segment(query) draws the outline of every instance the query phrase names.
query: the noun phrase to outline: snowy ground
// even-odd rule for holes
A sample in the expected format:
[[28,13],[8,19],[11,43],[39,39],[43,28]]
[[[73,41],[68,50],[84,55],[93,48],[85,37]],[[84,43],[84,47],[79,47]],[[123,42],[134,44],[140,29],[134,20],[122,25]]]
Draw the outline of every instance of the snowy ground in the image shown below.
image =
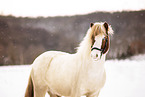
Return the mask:
[[[116,60],[112,60],[106,61],[105,65],[106,67],[107,78],[106,83],[99,96],[100,97],[145,97],[145,58],[133,57],[132,56],[131,60],[119,60],[121,61]],[[24,97],[24,93],[26,88],[29,74],[31,67],[31,66],[26,65],[28,66],[21,65],[23,66],[8,66],[0,67],[0,97]],[[49,97],[47,94],[46,97]],[[133,59],[135,58],[136,60]]]

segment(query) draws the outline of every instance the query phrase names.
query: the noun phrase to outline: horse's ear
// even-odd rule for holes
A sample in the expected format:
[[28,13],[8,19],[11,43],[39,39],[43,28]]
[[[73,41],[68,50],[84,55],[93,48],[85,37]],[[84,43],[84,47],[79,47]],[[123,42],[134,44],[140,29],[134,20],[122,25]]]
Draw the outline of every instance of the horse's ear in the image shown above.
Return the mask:
[[106,30],[107,32],[108,30],[108,23],[106,22],[105,21],[104,26]]
[[91,27],[95,24],[93,23],[91,23],[90,26]]

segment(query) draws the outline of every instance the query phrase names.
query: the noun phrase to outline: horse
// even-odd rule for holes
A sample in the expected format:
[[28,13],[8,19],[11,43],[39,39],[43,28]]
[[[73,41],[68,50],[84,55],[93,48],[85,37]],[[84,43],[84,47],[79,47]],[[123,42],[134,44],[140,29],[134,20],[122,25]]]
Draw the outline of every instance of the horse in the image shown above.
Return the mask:
[[55,51],[47,51],[43,53],[36,58],[32,64],[32,70],[31,70],[27,88],[26,87],[25,97],[45,97],[45,93],[49,93],[50,97],[59,97],[63,96],[70,97],[79,97],[83,96],[90,97],[98,97],[100,91],[103,87],[105,83],[106,79],[106,74],[104,66],[106,55],[109,50],[109,46],[110,42],[109,38],[109,34],[113,34],[112,26],[105,22],[97,22],[95,23],[91,23],[89,28],[85,36],[77,49],[76,53],[72,54],[66,53],[67,52]]

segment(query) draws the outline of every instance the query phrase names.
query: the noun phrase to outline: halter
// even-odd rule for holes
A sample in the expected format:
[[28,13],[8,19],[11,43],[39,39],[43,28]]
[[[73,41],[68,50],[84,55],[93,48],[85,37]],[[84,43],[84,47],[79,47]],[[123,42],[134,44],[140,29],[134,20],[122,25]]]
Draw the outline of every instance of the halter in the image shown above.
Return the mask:
[[103,38],[107,40],[105,40],[105,44],[104,48],[100,48],[102,49],[95,47],[91,48],[91,51],[96,50],[101,51],[101,56],[100,57],[101,59],[102,55],[104,52],[107,46],[108,39],[108,35],[107,34],[107,38]]
[[101,51],[101,54],[100,59],[102,56],[103,53],[104,55],[104,52],[107,46],[108,38],[108,32],[106,30],[107,38],[104,37],[103,41],[104,40],[105,40],[105,44],[104,48],[100,48],[102,49],[96,47],[92,47],[91,50],[91,51],[96,50]]

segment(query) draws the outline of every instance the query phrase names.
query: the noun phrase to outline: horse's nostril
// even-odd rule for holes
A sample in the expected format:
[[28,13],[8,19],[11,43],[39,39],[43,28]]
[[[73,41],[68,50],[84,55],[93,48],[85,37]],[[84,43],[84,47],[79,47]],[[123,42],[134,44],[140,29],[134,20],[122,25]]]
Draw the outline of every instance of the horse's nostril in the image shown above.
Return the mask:
[[98,54],[96,54],[96,57],[98,57]]

